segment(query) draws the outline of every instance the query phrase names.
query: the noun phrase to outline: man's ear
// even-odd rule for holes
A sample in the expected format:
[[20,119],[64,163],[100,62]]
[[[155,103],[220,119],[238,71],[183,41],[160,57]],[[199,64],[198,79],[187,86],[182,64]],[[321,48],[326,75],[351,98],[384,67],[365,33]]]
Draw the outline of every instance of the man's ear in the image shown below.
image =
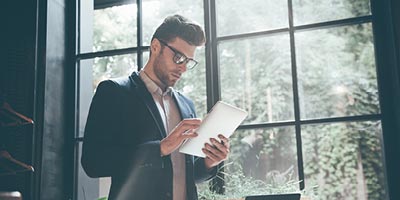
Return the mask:
[[154,38],[151,42],[150,49],[152,53],[154,53],[158,54],[161,48],[161,44],[159,40],[156,38]]

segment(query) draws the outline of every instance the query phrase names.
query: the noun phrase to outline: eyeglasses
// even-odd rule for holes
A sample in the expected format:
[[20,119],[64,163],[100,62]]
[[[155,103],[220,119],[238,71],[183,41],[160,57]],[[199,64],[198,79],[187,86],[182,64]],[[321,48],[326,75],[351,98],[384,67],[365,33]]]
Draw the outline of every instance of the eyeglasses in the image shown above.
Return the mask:
[[193,69],[198,63],[197,61],[191,58],[189,58],[182,53],[177,50],[174,48],[170,46],[165,42],[159,39],[160,43],[167,47],[172,51],[174,52],[174,56],[173,59],[174,63],[179,64],[186,63],[186,67],[189,69]]

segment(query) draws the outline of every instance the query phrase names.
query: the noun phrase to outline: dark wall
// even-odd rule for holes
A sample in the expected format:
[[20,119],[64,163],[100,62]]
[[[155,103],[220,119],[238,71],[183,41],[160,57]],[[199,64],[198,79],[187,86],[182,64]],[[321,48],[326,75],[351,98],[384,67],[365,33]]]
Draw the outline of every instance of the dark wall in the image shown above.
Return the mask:
[[[392,4],[391,7],[393,23],[395,39],[395,47],[397,54],[397,73],[398,71],[397,77],[400,77],[400,11],[399,13],[400,5],[400,1],[398,0],[392,0]],[[400,113],[399,114],[400,116]],[[400,145],[400,142],[399,143]]]
[[400,185],[400,175],[399,171],[400,167],[400,157],[398,156],[400,153],[400,109],[400,90],[399,41],[400,37],[399,33],[400,23],[398,10],[399,6],[399,0],[372,0],[371,5],[374,23],[374,34],[377,69],[381,108],[382,118],[383,137],[386,173],[390,198],[391,200],[400,199],[400,191],[398,186]]
[[33,119],[35,124],[9,129],[1,129],[0,135],[8,134],[7,141],[0,137],[0,143],[8,143],[2,146],[15,158],[33,166],[36,172],[31,173],[25,172],[10,176],[0,176],[0,191],[21,191],[24,200],[67,199],[71,197],[72,177],[70,173],[72,166],[70,161],[72,154],[67,144],[66,123],[66,92],[67,46],[67,39],[66,2],[73,2],[65,0],[27,0],[22,3],[18,1],[9,1],[3,2],[0,11],[2,25],[1,36],[0,90],[1,96],[9,102],[15,110]]
[[[395,123],[400,127],[400,67],[400,11],[399,13],[400,5],[400,0],[391,0],[392,22],[393,26],[394,38],[394,45],[396,60],[394,73],[397,81],[395,88],[397,94],[397,98],[393,105],[393,109],[395,110]],[[400,155],[399,157],[400,151],[400,128],[395,131],[395,135],[391,138],[395,141],[393,144],[393,148],[398,150],[397,151],[393,150],[389,150],[389,159],[391,159],[391,167],[390,165],[391,173],[387,176],[391,177],[389,184],[390,184],[391,199],[400,199],[400,192],[399,188],[400,182]]]
[[[14,110],[30,118],[33,118],[34,112],[34,91],[35,75],[36,16],[36,1],[28,1],[23,5],[14,1],[7,1],[0,7],[1,19],[1,44],[0,81],[0,94],[2,99],[11,105]],[[1,129],[0,136],[1,149],[8,151],[12,157],[29,165],[34,165],[33,161],[32,152],[34,133],[34,125],[23,125]],[[31,199],[33,191],[31,185],[34,174],[30,172],[22,172],[14,175],[4,176],[0,176],[0,191],[15,190],[20,191],[25,199]]]

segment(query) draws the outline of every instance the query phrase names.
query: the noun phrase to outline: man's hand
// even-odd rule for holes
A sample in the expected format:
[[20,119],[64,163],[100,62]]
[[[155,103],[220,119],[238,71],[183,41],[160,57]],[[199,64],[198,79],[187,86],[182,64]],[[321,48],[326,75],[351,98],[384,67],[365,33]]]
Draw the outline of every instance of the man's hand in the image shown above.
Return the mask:
[[185,119],[180,122],[171,132],[167,137],[162,140],[161,141],[160,146],[161,152],[161,156],[165,156],[170,154],[178,148],[182,143],[185,139],[196,137],[198,134],[193,131],[198,128],[201,123],[201,119],[191,118],[189,119]]
[[206,155],[205,162],[206,168],[209,169],[219,164],[223,161],[227,159],[229,152],[230,145],[229,144],[229,139],[220,134],[218,136],[221,141],[222,142],[218,142],[215,138],[211,138],[210,140],[212,145],[206,143],[204,148],[202,150]]

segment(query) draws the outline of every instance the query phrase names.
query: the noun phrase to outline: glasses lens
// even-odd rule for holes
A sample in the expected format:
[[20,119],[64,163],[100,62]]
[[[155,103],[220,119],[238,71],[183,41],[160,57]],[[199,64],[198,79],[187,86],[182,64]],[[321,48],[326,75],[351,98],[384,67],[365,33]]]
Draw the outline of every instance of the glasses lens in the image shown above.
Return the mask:
[[186,59],[186,56],[183,55],[177,52],[176,52],[174,56],[174,62],[178,64],[181,64],[186,61],[187,57]]
[[197,64],[197,62],[193,60],[189,60],[187,63],[187,65],[186,65],[188,69],[193,69]]

